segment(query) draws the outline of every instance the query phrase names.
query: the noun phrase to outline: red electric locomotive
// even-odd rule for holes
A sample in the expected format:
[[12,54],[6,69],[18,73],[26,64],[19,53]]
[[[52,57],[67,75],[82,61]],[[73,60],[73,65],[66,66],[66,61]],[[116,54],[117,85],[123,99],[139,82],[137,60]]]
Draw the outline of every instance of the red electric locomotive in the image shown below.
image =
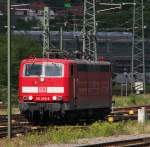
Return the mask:
[[20,66],[19,81],[19,101],[21,112],[25,114],[30,119],[35,119],[39,116],[46,116],[46,118],[51,118],[55,116],[64,117],[80,116],[91,117],[96,117],[100,118],[103,117],[109,113],[111,109],[112,98],[111,85],[111,66],[109,62],[103,61],[99,61],[95,62],[89,61],[78,60],[60,59],[36,58],[34,59],[26,59],[22,61]]

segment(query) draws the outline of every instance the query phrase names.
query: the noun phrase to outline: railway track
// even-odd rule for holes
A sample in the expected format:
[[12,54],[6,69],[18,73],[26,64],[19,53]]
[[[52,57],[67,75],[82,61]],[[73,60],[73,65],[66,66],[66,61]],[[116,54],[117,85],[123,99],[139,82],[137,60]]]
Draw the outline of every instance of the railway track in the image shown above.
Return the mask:
[[[19,124],[24,123],[28,123],[27,119],[25,118],[20,114],[14,114],[16,115],[12,115],[11,120],[12,118],[12,124],[17,124],[18,123]],[[0,115],[0,126],[7,126],[7,117],[9,116],[5,115]]]
[[[28,122],[26,118],[25,118],[20,114],[14,114],[16,115],[12,115],[12,135],[15,136],[18,134],[22,134],[33,131],[38,131],[46,129],[47,126],[43,127],[44,126],[37,126],[36,124],[30,123]],[[141,105],[143,106],[126,107],[122,108],[114,108],[112,112],[109,117],[113,117],[113,121],[130,120],[136,120],[137,118],[137,112],[139,108],[144,107],[146,108],[147,116],[149,119],[150,117],[150,105],[145,105],[147,106]],[[6,137],[7,133],[7,115],[0,115],[0,138],[2,137]],[[59,126],[62,125],[62,127],[64,123],[60,124],[55,124]],[[130,111],[132,111],[132,114],[130,114]],[[49,124],[48,124],[49,126],[51,125]],[[86,125],[85,128],[87,128]]]
[[[14,114],[16,115],[12,115],[12,135],[13,137],[16,136],[20,135],[25,134],[32,131],[42,131],[47,128],[45,127],[47,126],[40,126],[36,124],[30,123],[28,122],[26,118],[25,118],[20,114]],[[0,115],[0,138],[6,137],[7,135],[7,115]]]
[[[65,123],[65,125],[68,124],[64,122],[60,123],[56,122],[46,124],[44,123],[40,125],[36,123],[32,123],[28,122],[29,121],[20,114],[15,114],[17,115],[12,115],[12,135],[13,137],[22,135],[23,134],[24,134],[35,131],[37,132],[46,131],[47,129],[47,127],[52,127],[57,130],[61,128],[62,126],[63,128]],[[0,115],[0,138],[6,137],[7,135],[7,128],[8,130],[7,125],[8,125],[7,122],[7,115]],[[73,128],[73,129],[80,128],[84,129],[88,129],[88,126],[86,125],[82,125],[78,126],[74,125],[68,125],[70,124],[66,125]]]
[[145,136],[145,135],[141,136],[136,136],[138,137],[129,136],[129,138],[118,139],[118,140],[107,141],[91,144],[87,144],[76,146],[79,147],[149,147],[150,145],[150,135]]
[[[15,125],[13,124],[11,128],[12,129],[11,133],[12,131],[12,137],[20,136],[28,133],[31,132],[35,131],[38,132],[46,130],[47,127],[45,126],[41,127],[43,126],[33,126],[32,124],[26,123],[20,123],[16,124]],[[7,135],[7,128],[8,130],[7,126],[0,126],[0,138],[6,137]]]
[[7,109],[7,105],[0,104],[0,110],[5,109]]
[[116,113],[119,112],[117,113],[122,112],[129,112],[130,110],[137,111],[139,108],[144,107],[148,110],[150,110],[150,105],[139,105],[141,106],[137,106],[123,107],[117,107],[113,108],[113,110],[112,111]]
[[150,117],[150,105],[142,105],[140,106],[125,107],[119,108],[113,108],[111,114],[106,117],[106,120],[110,120],[114,122],[115,121],[130,120],[137,120],[138,118],[138,109],[143,108],[141,107],[145,107],[146,112],[146,116],[148,120]]

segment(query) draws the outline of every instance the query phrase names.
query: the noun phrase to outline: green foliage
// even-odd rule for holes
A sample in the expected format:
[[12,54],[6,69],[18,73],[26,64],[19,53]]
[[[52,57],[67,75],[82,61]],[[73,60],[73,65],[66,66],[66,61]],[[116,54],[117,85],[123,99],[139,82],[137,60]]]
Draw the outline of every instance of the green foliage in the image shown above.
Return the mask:
[[[2,101],[5,105],[7,102],[7,88],[3,86],[0,86],[0,101]],[[11,100],[12,104],[17,105],[18,104],[17,95],[17,90],[13,88],[11,90]]]
[[31,30],[32,27],[35,27],[40,25],[40,21],[39,21],[35,19],[26,21],[22,19],[18,19],[17,18],[16,22],[15,26],[16,24],[16,29],[19,30]]
[[[127,134],[131,134],[132,136],[133,132],[135,134],[143,134],[146,130],[144,132],[144,126],[140,124],[135,121],[128,121],[128,123],[124,123],[124,127],[123,125],[124,129],[124,133]],[[145,126],[149,124],[149,122],[148,122],[144,124],[146,125]],[[149,130],[150,132],[149,127],[147,131],[149,132]]]
[[[39,43],[35,41],[30,38],[28,38],[21,36],[12,36],[11,53],[11,69],[12,81],[11,85],[14,87],[17,87],[18,77],[19,69],[19,65],[21,60],[28,57],[33,54],[37,56],[41,54],[42,50]],[[7,42],[6,37],[5,35],[1,35],[0,38],[0,85],[5,85],[6,87],[7,81],[7,47]]]
[[137,105],[143,105],[150,104],[150,95],[144,95],[146,96],[142,95],[131,95],[127,97],[123,96],[125,97],[121,97],[115,96],[113,98],[115,101],[115,106],[118,107],[123,107]]
[[[14,95],[12,95],[14,103],[16,104],[17,100],[17,93],[16,89],[15,91],[13,90],[18,88],[18,83],[19,65],[21,60],[30,56],[31,55],[40,56],[42,52],[42,50],[41,46],[38,42],[33,40],[34,39],[24,37],[22,36],[12,36],[11,53],[11,86],[13,91],[12,94]],[[7,88],[6,90],[7,82],[7,44],[6,35],[2,34],[4,35],[0,35],[0,87],[0,97],[2,101],[6,102],[7,94]]]
[[6,69],[7,71],[6,67],[7,68],[6,64],[7,66],[7,48],[6,43],[7,45],[6,40],[6,36],[0,36],[0,85],[5,84],[6,86],[7,78],[7,74]]
[[3,146],[9,146],[14,147],[21,146],[23,147],[36,145],[38,146],[42,146],[42,145],[51,143],[51,145],[52,147],[53,143],[61,144],[59,143],[76,143],[78,139],[84,138],[103,137],[102,139],[104,139],[104,137],[106,137],[114,135],[114,136],[132,134],[132,135],[137,134],[146,133],[150,133],[150,123],[148,120],[144,125],[144,126],[137,123],[139,122],[136,121],[129,121],[125,122],[111,123],[103,122],[105,123],[96,122],[86,128],[81,128],[77,126],[75,127],[68,126],[56,127],[55,126],[51,127],[44,132],[39,133],[37,132],[31,133],[23,137],[20,137],[15,139],[10,142],[6,139],[1,141],[0,145]]
[[60,129],[55,129],[57,130],[51,129],[47,132],[49,133],[50,139],[51,140],[55,143],[56,142],[62,143],[66,143],[71,142],[77,139],[84,137],[85,130],[79,129],[81,128],[74,129],[71,127],[63,127]]
[[6,32],[6,28],[3,27],[6,26],[7,24],[7,17],[5,13],[4,16],[0,16],[0,34]]
[[96,137],[101,136],[105,136],[105,137],[114,135],[115,134],[119,131],[121,130],[122,132],[123,124],[124,123],[114,123],[112,124],[107,122],[103,123],[96,122],[92,124],[90,128],[91,137],[94,136],[98,136]]

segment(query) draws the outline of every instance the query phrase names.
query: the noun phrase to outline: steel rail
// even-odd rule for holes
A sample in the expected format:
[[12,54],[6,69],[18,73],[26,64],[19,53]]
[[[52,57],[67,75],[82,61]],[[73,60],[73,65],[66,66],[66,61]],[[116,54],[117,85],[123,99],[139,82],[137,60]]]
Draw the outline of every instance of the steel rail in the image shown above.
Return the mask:
[[[113,108],[111,113],[104,119],[108,120],[109,120],[109,119],[113,122],[125,120],[137,120],[138,118],[138,109],[143,108],[141,107],[145,107],[146,113],[146,117],[147,119],[150,118],[150,105],[142,105],[138,106],[125,107],[119,108]],[[111,118],[113,119],[110,119]]]
[[78,147],[111,147],[109,146],[113,147],[111,146],[116,147],[140,147],[145,146],[143,147],[150,146],[150,136],[148,135],[149,136],[141,137],[136,137],[125,139],[110,141],[98,143],[92,144],[87,144],[75,146]]
[[150,109],[150,105],[139,105],[137,106],[122,107],[115,107],[114,106],[113,111],[120,111],[125,110],[138,109],[142,107],[145,107],[146,109]]
[[[113,111],[109,117],[113,117],[114,121],[113,122],[117,121],[128,120],[136,120],[137,118],[137,112],[138,108],[145,107],[146,109],[147,114],[147,118],[150,118],[150,105],[142,105],[140,106],[128,107],[118,108],[114,108]],[[19,132],[22,134],[23,134],[30,131],[37,130],[43,130],[43,127],[39,126],[35,126],[37,125],[32,123],[32,124],[28,122],[26,118],[24,118],[24,116],[20,114],[15,114],[17,115],[12,115],[12,120],[13,136]],[[7,115],[0,115],[0,131],[0,138],[5,136],[6,137],[7,131],[6,126],[7,128],[7,122],[8,118]],[[58,123],[59,127],[56,127],[59,128],[62,126],[63,126],[64,122],[60,123]],[[50,127],[55,125],[48,123],[45,127],[45,128],[49,126]],[[88,125],[84,126],[82,124],[82,128],[87,129],[88,129]],[[129,110],[133,110],[134,112],[133,114],[129,114]],[[84,123],[86,121],[85,119]],[[3,135],[1,135],[1,134],[5,134]],[[74,127],[73,125],[72,127]],[[78,127],[80,127],[79,125]],[[20,131],[19,129],[20,127]],[[69,124],[68,125],[69,127]],[[22,131],[23,130],[25,131]]]

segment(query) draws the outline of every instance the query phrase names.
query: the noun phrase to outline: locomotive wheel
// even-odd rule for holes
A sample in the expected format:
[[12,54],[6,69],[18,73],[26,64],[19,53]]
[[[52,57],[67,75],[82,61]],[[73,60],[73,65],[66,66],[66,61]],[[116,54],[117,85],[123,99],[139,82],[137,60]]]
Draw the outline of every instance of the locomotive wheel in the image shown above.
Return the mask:
[[39,118],[39,113],[36,111],[30,112],[32,111],[28,111],[24,113],[25,117],[27,118],[29,122],[33,122],[38,123],[40,119]]

